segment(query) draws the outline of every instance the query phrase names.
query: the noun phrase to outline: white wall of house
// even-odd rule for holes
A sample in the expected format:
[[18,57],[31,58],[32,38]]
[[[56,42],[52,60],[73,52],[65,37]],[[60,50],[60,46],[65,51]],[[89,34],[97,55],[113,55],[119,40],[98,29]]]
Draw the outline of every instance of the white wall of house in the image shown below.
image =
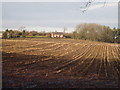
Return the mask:
[[63,38],[63,35],[51,33],[51,37],[53,38],[60,37],[58,38]]
[[54,36],[52,33],[51,35],[52,39]]
[[56,37],[56,35],[53,36]]
[[0,33],[0,38],[2,38],[2,33]]
[[61,39],[63,36],[64,35],[60,35]]

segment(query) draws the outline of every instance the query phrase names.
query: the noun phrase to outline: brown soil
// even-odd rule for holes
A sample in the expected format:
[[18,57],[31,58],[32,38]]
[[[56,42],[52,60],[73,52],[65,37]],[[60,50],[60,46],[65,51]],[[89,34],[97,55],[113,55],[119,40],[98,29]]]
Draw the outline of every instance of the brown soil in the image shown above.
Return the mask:
[[10,39],[2,40],[2,70],[3,68],[2,75],[2,82],[3,88],[7,88],[9,87],[13,88],[17,87],[28,88],[117,88],[119,87],[120,79],[120,46],[119,44],[115,44],[96,42],[80,40],[62,39],[41,39],[37,38],[29,39],[25,38],[27,39],[13,39],[15,40]]

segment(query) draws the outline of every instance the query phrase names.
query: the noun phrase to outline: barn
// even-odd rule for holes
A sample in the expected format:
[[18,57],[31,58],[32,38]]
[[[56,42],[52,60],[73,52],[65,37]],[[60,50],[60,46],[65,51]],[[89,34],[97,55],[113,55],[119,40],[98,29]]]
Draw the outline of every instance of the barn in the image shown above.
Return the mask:
[[63,38],[64,37],[63,32],[52,32],[51,35],[52,38]]

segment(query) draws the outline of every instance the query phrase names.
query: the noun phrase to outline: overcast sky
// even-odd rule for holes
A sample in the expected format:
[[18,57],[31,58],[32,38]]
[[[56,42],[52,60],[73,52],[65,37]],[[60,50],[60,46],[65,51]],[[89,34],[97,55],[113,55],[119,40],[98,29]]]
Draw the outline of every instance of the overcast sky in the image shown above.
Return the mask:
[[93,3],[91,7],[89,8],[87,12],[83,13],[81,12],[80,7],[84,6],[85,5],[81,2],[55,2],[33,2],[2,2],[2,29],[7,29],[5,28],[12,29],[17,29],[21,27],[21,26],[25,26],[27,30],[50,31],[56,31],[54,30],[62,31],[64,27],[68,28],[68,31],[66,32],[70,32],[73,31],[74,27],[79,24],[82,23],[95,23],[110,26],[111,28],[116,27],[118,27],[118,3],[112,2],[107,3],[105,7],[103,2],[99,2]]

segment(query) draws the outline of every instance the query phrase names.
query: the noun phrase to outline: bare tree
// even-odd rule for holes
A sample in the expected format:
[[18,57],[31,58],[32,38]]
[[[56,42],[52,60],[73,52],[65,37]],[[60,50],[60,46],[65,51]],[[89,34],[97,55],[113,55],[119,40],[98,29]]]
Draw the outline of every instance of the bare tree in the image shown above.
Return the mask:
[[[82,7],[80,7],[80,9],[83,13],[87,11],[92,4],[93,3],[97,0],[89,0],[86,2],[84,2],[84,6]],[[104,8],[105,6],[107,3],[107,2],[108,1],[104,0],[103,5]]]
[[107,26],[105,26],[93,23],[83,23],[85,24],[80,24],[76,26],[76,29],[74,33],[73,34],[74,38],[87,40],[98,41],[109,42],[113,42],[114,38],[114,32],[111,30],[113,29],[111,29]]

